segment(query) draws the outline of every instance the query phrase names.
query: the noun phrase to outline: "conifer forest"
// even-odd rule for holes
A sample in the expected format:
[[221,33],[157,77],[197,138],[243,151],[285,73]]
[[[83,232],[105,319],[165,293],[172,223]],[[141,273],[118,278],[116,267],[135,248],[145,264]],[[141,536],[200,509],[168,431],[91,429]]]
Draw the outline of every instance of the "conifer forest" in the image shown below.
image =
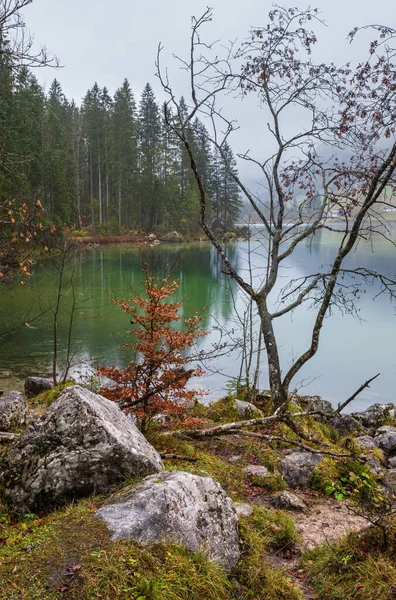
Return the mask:
[[[162,108],[157,101],[150,83],[146,83],[138,101],[126,78],[112,97],[106,88],[95,83],[86,93],[80,105],[66,97],[58,80],[54,79],[47,93],[27,67],[13,69],[7,62],[7,51],[1,56],[0,139],[1,154],[7,159],[0,161],[0,202],[10,198],[39,199],[45,208],[45,219],[56,225],[69,225],[111,235],[130,232],[146,233],[176,229],[186,235],[199,232],[198,218],[199,202],[198,190],[184,146],[166,124]],[[211,218],[225,230],[231,229],[240,212],[241,202],[237,186],[230,171],[236,171],[236,162],[229,146],[225,146],[228,168],[220,154],[210,148],[204,123],[196,119],[188,133],[205,180],[206,190],[211,200]],[[182,112],[188,110],[182,98],[180,104]]]

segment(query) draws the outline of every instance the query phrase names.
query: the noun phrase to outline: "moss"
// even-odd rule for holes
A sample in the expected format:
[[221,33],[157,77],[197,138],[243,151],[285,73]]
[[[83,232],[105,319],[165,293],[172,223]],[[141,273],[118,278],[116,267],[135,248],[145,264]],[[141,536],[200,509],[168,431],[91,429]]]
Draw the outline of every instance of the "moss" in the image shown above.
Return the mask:
[[243,500],[247,494],[244,485],[243,469],[239,466],[233,465],[217,456],[197,451],[196,455],[198,459],[197,462],[171,461],[165,461],[165,468],[168,470],[183,470],[196,475],[205,476],[209,476],[220,483],[228,495],[234,500]]
[[207,417],[216,423],[220,422],[222,423],[231,422],[239,420],[238,414],[237,410],[235,406],[235,396],[227,396],[217,401],[212,403],[208,406],[207,413]]
[[312,475],[310,485],[314,489],[325,493],[326,489],[334,483],[339,478],[339,474],[336,461],[329,457],[325,457],[317,466]]
[[330,545],[326,544],[307,553],[304,557],[304,563],[313,586],[322,600],[343,600],[350,598],[356,600],[390,600],[395,597],[396,575],[395,561],[396,555],[396,521],[393,521],[392,530],[385,541],[378,528],[369,529],[365,534],[352,534]]
[[58,384],[51,389],[43,392],[36,396],[30,400],[30,404],[37,406],[43,406],[47,407],[51,405],[62,393],[66,388],[76,384],[72,381],[66,381],[68,382]]
[[248,480],[250,484],[256,487],[259,487],[266,491],[272,492],[277,491],[281,491],[287,489],[287,485],[285,481],[283,476],[278,473],[271,473],[267,476],[263,476],[255,475],[251,476]]
[[90,600],[95,598],[129,600],[144,599],[149,600],[197,600],[203,598],[210,600],[227,600],[232,586],[223,571],[202,553],[192,554],[175,545],[159,544],[150,550],[128,541],[112,542],[103,523],[94,518],[94,506],[89,500],[52,514],[44,519],[25,521],[13,527],[8,527],[2,533],[4,545],[0,548],[0,576],[2,583],[2,592],[4,598],[52,600],[63,598]]
[[[248,599],[265,598],[269,600],[300,600],[300,596],[283,573],[269,566],[265,558],[265,552],[287,548],[294,544],[297,537],[292,519],[281,511],[256,508],[253,517],[241,521],[242,557],[230,578],[203,553],[193,554],[176,545],[160,543],[149,549],[127,540],[112,542],[103,522],[94,517],[95,504],[88,499],[40,519],[31,514],[17,525],[6,525],[1,528],[0,571],[3,597],[21,600],[93,600],[99,598],[106,600],[227,600],[233,597]],[[242,596],[233,596],[233,588],[243,592]]]

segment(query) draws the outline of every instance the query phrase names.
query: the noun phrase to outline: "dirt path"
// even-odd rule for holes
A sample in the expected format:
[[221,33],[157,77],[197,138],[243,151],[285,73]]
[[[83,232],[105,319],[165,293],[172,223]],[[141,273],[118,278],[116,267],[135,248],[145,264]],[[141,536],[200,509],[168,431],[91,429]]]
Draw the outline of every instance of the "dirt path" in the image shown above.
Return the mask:
[[282,555],[275,555],[271,557],[271,562],[274,567],[281,569],[289,576],[294,586],[299,589],[304,599],[309,600],[318,600],[318,596],[311,587],[305,572],[299,566],[301,552],[312,549],[324,543],[332,544],[338,539],[353,531],[359,531],[367,527],[368,523],[365,519],[349,512],[344,503],[329,498],[324,502],[311,504],[306,512],[293,515],[301,541],[296,553],[286,553]]

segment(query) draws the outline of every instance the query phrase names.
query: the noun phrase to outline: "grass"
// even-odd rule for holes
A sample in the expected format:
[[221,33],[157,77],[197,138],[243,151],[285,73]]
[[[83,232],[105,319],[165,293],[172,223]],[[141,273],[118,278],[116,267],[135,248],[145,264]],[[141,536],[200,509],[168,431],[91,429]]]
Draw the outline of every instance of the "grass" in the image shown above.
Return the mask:
[[1,597],[14,600],[139,600],[227,600],[231,598],[278,600],[300,600],[300,596],[283,573],[269,566],[266,557],[266,552],[281,551],[293,545],[298,539],[292,519],[281,511],[256,508],[252,517],[241,520],[242,558],[229,578],[220,567],[208,559],[204,552],[193,554],[174,544],[158,544],[148,549],[128,540],[112,542],[103,522],[94,517],[95,503],[91,500],[85,500],[41,518],[31,514],[18,524],[0,526],[0,563]]
[[142,600],[199,600],[203,598],[210,600],[225,600],[230,597],[231,583],[220,567],[209,560],[204,553],[192,554],[178,546],[169,544],[159,544],[152,548],[144,548],[130,541],[112,542],[102,522],[94,518],[94,504],[88,500],[54,513],[42,519],[33,518],[14,526],[3,527],[1,531],[0,564],[0,576],[3,598],[23,600],[93,599]]
[[326,544],[306,554],[304,560],[312,584],[321,600],[390,600],[396,598],[396,522],[389,526],[388,534],[385,540],[379,529],[374,528],[363,534],[352,534],[331,545]]
[[236,573],[237,579],[244,589],[243,598],[247,600],[279,600],[302,600],[300,593],[294,588],[284,573],[269,566],[266,555],[269,551],[286,549],[298,542],[298,536],[295,529],[293,519],[281,511],[269,510],[256,506],[252,517],[242,518],[240,522],[240,531],[243,545],[242,556],[237,566]]

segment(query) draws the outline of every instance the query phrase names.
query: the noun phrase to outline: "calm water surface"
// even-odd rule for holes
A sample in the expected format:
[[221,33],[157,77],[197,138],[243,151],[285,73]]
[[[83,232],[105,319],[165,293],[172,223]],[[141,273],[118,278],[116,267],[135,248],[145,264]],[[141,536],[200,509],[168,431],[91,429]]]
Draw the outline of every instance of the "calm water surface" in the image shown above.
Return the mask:
[[[335,311],[325,322],[319,352],[306,366],[293,383],[297,386],[304,380],[303,393],[319,394],[336,403],[345,399],[364,381],[378,372],[382,375],[355,402],[351,409],[363,408],[373,402],[395,401],[395,342],[396,324],[395,307],[384,294],[373,300],[379,289],[378,284],[366,286],[358,305],[360,319]],[[111,303],[111,295],[123,299],[143,290],[140,252],[138,248],[119,245],[88,250],[76,258],[76,295],[78,300],[73,337],[73,368],[75,375],[90,373],[95,365],[122,365],[126,359],[120,344],[128,338],[129,324],[127,315]],[[231,331],[234,339],[240,335],[235,317],[234,304],[241,314],[244,304],[242,294],[235,288],[230,288],[215,251],[207,243],[187,245],[164,245],[144,250],[159,272],[170,268],[180,283],[175,299],[183,303],[183,316],[187,317],[206,307],[202,315],[202,328],[211,333],[200,342],[200,349],[208,349],[219,340],[222,329]],[[49,311],[35,319],[55,299],[56,274],[52,264],[36,266],[30,285],[24,288],[18,285],[0,292],[0,331],[18,327],[15,334],[0,345],[0,368],[22,376],[47,370],[51,364],[52,340],[52,326]],[[310,246],[302,246],[293,255],[281,273],[280,284],[273,296],[273,305],[277,300],[279,289],[289,280],[317,270],[331,261],[337,242],[335,234],[315,234]],[[303,308],[277,321],[276,327],[283,369],[287,369],[294,357],[307,348],[315,312]],[[373,243],[361,244],[349,260],[349,267],[362,264],[396,278],[396,250],[379,238]],[[211,390],[209,398],[218,397],[223,391],[228,379],[239,372],[239,352],[235,350],[206,363],[207,373],[196,383]],[[228,253],[242,273],[247,267],[247,243],[242,242],[228,247]],[[265,260],[259,234],[251,243],[255,279],[259,280]],[[69,297],[67,297],[59,330],[61,353],[60,362],[64,360],[67,334]],[[267,388],[267,371],[264,355],[260,384]]]

